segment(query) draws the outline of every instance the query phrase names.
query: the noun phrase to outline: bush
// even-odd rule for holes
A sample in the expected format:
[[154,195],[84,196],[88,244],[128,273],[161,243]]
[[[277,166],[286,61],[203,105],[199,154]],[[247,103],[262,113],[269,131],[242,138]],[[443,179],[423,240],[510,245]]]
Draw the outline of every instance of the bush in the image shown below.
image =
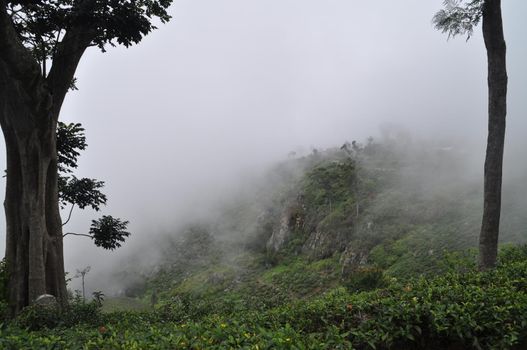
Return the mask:
[[27,329],[31,331],[38,330],[45,328],[51,329],[56,327],[60,324],[61,318],[61,312],[58,307],[51,305],[40,305],[36,304],[25,307],[21,312],[16,319],[16,324],[18,327]]
[[67,307],[62,309],[54,305],[31,305],[23,309],[16,319],[15,324],[19,327],[32,331],[44,329],[52,329],[58,327],[72,327],[80,324],[84,324],[94,326],[100,325],[102,317],[101,316],[100,306],[94,302],[85,303],[77,300],[70,303]]
[[388,284],[384,276],[383,270],[375,267],[364,267],[358,269],[350,275],[346,281],[345,280],[344,285],[350,292],[363,291],[368,291],[384,287]]
[[[48,350],[75,349],[97,350],[112,349],[304,349],[423,349],[431,350],[460,349],[527,349],[527,249],[519,247],[502,250],[501,263],[495,270],[480,272],[473,270],[451,271],[435,277],[409,279],[402,282],[392,278],[385,288],[367,292],[351,293],[344,288],[337,288],[315,298],[298,300],[274,308],[256,310],[245,307],[242,296],[226,293],[225,298],[203,297],[183,297],[173,304],[154,312],[124,312],[104,314],[101,322],[90,310],[91,304],[80,304],[76,312],[84,313],[83,317],[70,321],[70,328],[30,332],[12,325],[0,327],[0,349],[44,349]],[[33,322],[49,322],[54,314],[32,314]],[[375,281],[379,271],[366,271],[364,281]]]

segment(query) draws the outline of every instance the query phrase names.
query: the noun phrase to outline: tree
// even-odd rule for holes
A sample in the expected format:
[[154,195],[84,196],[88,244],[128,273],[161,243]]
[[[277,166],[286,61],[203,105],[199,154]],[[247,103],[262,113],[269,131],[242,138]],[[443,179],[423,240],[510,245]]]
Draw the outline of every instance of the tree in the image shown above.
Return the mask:
[[473,0],[465,3],[461,0],[445,0],[445,9],[438,11],[433,20],[437,28],[452,36],[468,34],[467,41],[475,28],[482,19],[482,30],[487,53],[488,69],[488,134],[486,154],[484,169],[484,200],[482,224],[479,241],[479,253],[478,264],[481,270],[494,267],[496,263],[501,209],[501,195],[503,159],[506,121],[507,76],[506,65],[506,47],[503,30],[501,7],[501,0]]
[[119,0],[0,0],[0,123],[6,144],[7,173],[5,203],[6,223],[6,259],[8,271],[9,310],[13,316],[43,293],[55,295],[61,305],[65,305],[67,298],[64,270],[62,225],[59,210],[58,181],[58,164],[56,130],[61,107],[69,89],[75,86],[75,71],[86,49],[95,46],[104,51],[106,46],[119,44],[127,47],[140,42],[142,38],[154,29],[153,20],[157,19],[164,23],[170,18],[166,11],[172,0],[139,0],[135,1]]
[[73,278],[81,278],[82,290],[82,294],[83,300],[85,303],[86,298],[85,297],[85,277],[87,273],[92,269],[90,268],[92,267],[88,266],[81,270],[78,270],[77,268],[75,277]]

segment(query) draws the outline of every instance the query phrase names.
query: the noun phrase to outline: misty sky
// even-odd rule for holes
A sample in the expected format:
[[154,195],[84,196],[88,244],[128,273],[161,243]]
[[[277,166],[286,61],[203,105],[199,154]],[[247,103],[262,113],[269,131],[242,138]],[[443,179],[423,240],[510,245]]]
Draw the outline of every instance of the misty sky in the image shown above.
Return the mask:
[[[467,43],[462,37],[451,40],[433,28],[431,18],[442,5],[442,0],[371,1],[337,0],[177,0],[170,9],[173,19],[130,49],[110,48],[105,55],[93,48],[85,55],[77,73],[78,90],[68,96],[61,115],[63,121],[81,122],[85,128],[89,147],[81,156],[77,175],[105,180],[109,203],[100,213],[77,211],[64,231],[87,232],[90,220],[106,213],[130,220],[131,239],[120,251],[111,253],[94,247],[89,240],[70,236],[65,241],[66,271],[91,265],[93,275],[134,247],[147,243],[150,235],[180,223],[197,211],[207,210],[208,200],[228,193],[244,178],[250,177],[271,162],[285,158],[290,151],[335,146],[354,139],[363,140],[390,125],[396,125],[421,138],[435,137],[462,140],[483,149],[486,138],[486,55],[480,29]],[[523,151],[526,128],[527,54],[525,16],[527,4],[526,0],[504,0],[503,5],[505,32],[508,48],[509,96],[507,149],[508,155]],[[2,254],[5,246],[5,226],[3,218],[0,224],[0,247]],[[1,142],[1,160],[5,165],[5,146]]]

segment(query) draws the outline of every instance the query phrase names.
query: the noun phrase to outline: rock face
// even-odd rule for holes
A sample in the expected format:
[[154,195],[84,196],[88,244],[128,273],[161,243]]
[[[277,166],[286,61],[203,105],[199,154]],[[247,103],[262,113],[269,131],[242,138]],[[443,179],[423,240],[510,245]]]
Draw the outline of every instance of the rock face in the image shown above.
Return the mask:
[[267,242],[266,246],[268,251],[274,252],[278,252],[292,236],[295,231],[303,230],[304,220],[303,208],[300,202],[296,200],[285,207],[280,216],[278,222],[274,227],[271,236]]
[[348,239],[347,234],[341,231],[326,230],[318,228],[311,233],[302,248],[302,252],[314,259],[323,259],[331,256],[336,253],[344,250]]
[[360,267],[366,264],[368,257],[368,251],[363,249],[357,248],[351,241],[345,249],[340,258],[341,272],[341,276],[344,277],[348,276],[354,272]]
[[266,245],[269,251],[276,252],[280,250],[289,237],[291,233],[289,226],[290,217],[287,213],[281,217],[279,224],[276,230],[273,230],[272,234],[268,241]]
[[354,161],[350,161],[348,156],[341,158],[337,157],[316,163],[306,172],[301,180],[281,199],[281,203],[285,203],[275,216],[273,222],[272,229],[266,232],[272,231],[266,244],[267,250],[271,252],[277,252],[287,247],[289,251],[293,250],[315,260],[327,258],[341,253],[345,250],[353,235],[359,222],[356,177],[356,165]]

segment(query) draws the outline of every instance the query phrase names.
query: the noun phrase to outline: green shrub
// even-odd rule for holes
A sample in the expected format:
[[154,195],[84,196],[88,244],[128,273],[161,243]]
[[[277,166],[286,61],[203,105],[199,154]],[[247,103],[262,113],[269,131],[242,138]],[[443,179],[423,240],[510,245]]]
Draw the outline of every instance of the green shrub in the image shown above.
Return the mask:
[[100,307],[97,303],[93,302],[86,303],[77,301],[73,301],[66,308],[61,308],[55,305],[40,305],[36,304],[25,307],[17,317],[14,323],[19,327],[32,331],[44,329],[52,329],[58,327],[70,327],[81,324],[96,326],[100,324],[101,320],[101,316]]
[[[352,293],[343,288],[337,288],[317,297],[286,302],[278,307],[255,309],[247,295],[226,291],[222,297],[190,295],[168,304],[154,312],[119,312],[102,315],[101,319],[91,318],[90,304],[80,305],[85,316],[69,321],[62,317],[62,328],[29,331],[13,324],[0,327],[0,349],[44,349],[48,350],[75,349],[97,350],[132,349],[412,349],[440,350],[447,349],[527,349],[527,255],[523,247],[505,248],[500,253],[500,265],[494,270],[483,272],[459,268],[435,277],[407,279],[403,282],[392,278],[384,288],[366,292]],[[380,271],[364,271],[366,281],[376,281]],[[34,322],[50,322],[50,314],[32,315]],[[310,265],[313,270],[324,271],[331,261]],[[281,275],[284,271],[274,270]]]
[[35,330],[39,330],[45,328],[49,328],[49,329],[57,327],[60,323],[61,319],[61,312],[58,307],[51,305],[40,305],[36,304],[25,307],[18,316],[16,320],[16,325],[22,328],[25,328],[31,331]]
[[68,306],[61,315],[61,325],[68,327],[80,324],[85,324],[95,326],[100,325],[102,317],[100,309],[101,305],[93,301],[88,303],[73,303]]
[[347,279],[344,283],[344,285],[348,290],[352,292],[361,291],[367,291],[384,287],[388,284],[384,276],[383,270],[375,267],[362,267],[353,272]]

